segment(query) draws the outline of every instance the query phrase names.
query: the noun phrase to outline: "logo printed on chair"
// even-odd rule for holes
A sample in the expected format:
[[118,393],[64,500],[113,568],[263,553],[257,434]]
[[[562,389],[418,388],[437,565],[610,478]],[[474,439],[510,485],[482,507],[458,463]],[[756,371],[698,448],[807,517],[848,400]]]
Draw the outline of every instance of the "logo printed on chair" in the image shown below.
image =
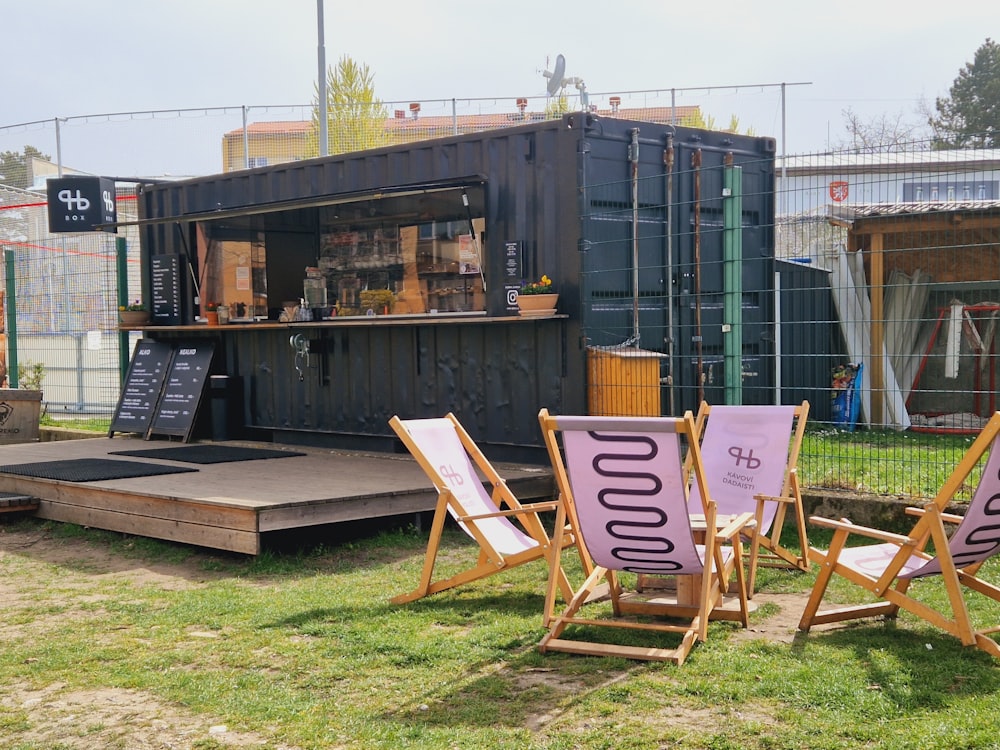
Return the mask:
[[750,448],[745,456],[742,448],[738,446],[731,446],[728,450],[729,455],[735,457],[735,464],[738,468],[742,460],[746,462],[746,469],[753,470],[760,468],[762,461],[753,455],[753,448]]
[[461,473],[455,470],[452,465],[440,465],[439,470],[442,477],[448,480],[449,484],[460,485],[464,485],[464,479]]

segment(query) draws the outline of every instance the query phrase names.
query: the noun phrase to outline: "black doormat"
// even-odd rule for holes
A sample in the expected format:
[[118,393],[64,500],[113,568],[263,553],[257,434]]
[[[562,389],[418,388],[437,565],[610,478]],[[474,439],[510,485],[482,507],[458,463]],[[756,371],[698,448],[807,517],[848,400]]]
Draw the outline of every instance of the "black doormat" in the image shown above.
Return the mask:
[[113,479],[128,478],[197,471],[196,469],[142,462],[124,461],[99,458],[83,458],[14,465],[0,465],[0,473],[13,474],[31,477],[73,482],[86,482]]
[[164,448],[142,449],[110,452],[110,455],[121,455],[135,457],[160,459],[199,464],[209,464],[307,455],[301,452],[260,448],[207,444],[196,444]]

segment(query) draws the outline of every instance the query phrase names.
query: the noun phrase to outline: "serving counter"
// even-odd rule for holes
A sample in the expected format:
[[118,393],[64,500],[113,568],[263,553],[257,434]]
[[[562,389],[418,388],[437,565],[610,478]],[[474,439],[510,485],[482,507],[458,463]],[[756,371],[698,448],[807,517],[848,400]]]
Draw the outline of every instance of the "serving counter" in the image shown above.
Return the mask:
[[[399,447],[387,423],[394,414],[426,418],[454,411],[476,440],[484,443],[491,457],[514,460],[542,460],[543,452],[536,416],[542,405],[557,413],[568,403],[583,402],[582,353],[567,328],[573,323],[563,314],[545,318],[489,317],[481,313],[442,313],[422,315],[345,316],[323,321],[281,322],[232,322],[222,325],[151,325],[140,328],[143,339],[179,345],[186,341],[214,341],[211,375],[224,375],[240,389],[244,435],[286,443],[394,452]],[[208,429],[201,419],[201,433]]]

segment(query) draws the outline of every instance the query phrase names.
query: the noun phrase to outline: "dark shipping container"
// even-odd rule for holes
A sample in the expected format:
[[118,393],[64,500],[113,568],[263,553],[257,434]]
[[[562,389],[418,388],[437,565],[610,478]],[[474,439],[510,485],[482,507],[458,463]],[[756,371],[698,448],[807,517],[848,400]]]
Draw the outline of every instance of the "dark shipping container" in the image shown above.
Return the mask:
[[[408,419],[454,412],[493,457],[540,457],[536,411],[543,406],[555,413],[586,413],[588,406],[586,375],[588,348],[634,346],[662,355],[654,387],[662,389],[661,414],[678,414],[706,398],[720,404],[733,397],[724,384],[738,383],[742,403],[774,403],[776,380],[774,301],[774,143],[772,139],[577,114],[499,130],[142,187],[139,203],[148,300],[153,285],[163,285],[163,268],[175,263],[176,316],[148,335],[165,339],[212,336],[220,341],[213,369],[243,382],[246,426],[282,440],[390,449],[394,442],[386,422],[394,413]],[[195,295],[204,278],[203,237],[254,234],[266,250],[268,306],[301,288],[302,269],[315,264],[322,218],[335,212],[398,222],[399,217],[421,215],[442,222],[462,221],[460,195],[470,216],[483,217],[483,311],[452,316],[419,315],[290,324],[264,323],[208,329],[195,327]],[[528,320],[516,318],[516,289],[543,274],[553,279],[560,296],[556,318]],[[290,346],[289,333],[298,330],[308,339],[308,364]],[[738,280],[726,275],[734,257]]]

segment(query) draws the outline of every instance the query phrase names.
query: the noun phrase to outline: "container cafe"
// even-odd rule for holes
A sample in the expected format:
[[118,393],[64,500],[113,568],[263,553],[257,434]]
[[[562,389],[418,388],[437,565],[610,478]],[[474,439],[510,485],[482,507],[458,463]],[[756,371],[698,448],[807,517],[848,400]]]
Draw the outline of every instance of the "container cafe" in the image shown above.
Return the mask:
[[[572,113],[561,118],[484,132],[141,187],[139,195],[144,296],[153,318],[142,330],[143,340],[165,346],[210,345],[210,381],[201,412],[225,417],[201,428],[283,443],[394,451],[389,417],[418,418],[454,413],[490,457],[517,460],[544,455],[536,414],[543,405],[554,413],[673,414],[695,408],[702,397],[724,402],[727,388],[739,387],[744,403],[774,403],[777,373],[774,345],[774,140],[765,138]],[[523,286],[545,275],[559,297],[554,309],[524,315],[517,304]],[[205,312],[217,304],[229,309],[228,324],[207,325]]]

